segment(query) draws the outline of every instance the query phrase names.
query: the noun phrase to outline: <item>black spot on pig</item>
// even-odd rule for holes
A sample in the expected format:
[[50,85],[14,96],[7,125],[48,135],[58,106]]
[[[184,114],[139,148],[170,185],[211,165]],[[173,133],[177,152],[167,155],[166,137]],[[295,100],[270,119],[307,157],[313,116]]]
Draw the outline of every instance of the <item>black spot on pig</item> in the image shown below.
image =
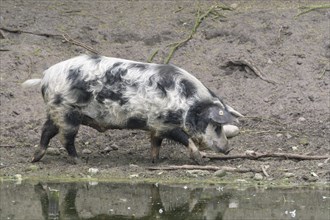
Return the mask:
[[164,123],[173,124],[177,125],[182,124],[183,120],[183,110],[179,109],[181,110],[173,111],[169,111],[166,113],[165,114]]
[[186,123],[193,131],[198,132],[202,132],[204,133],[208,124],[210,123],[209,115],[209,111],[208,111],[210,107],[214,106],[214,104],[210,102],[196,102],[196,103],[192,105],[188,111],[186,119]]
[[68,111],[65,115],[65,121],[67,124],[75,127],[80,125],[81,123],[81,115],[79,111],[75,110],[72,110]]
[[96,63],[94,64],[98,64],[102,59],[103,58],[99,55],[94,54],[96,55],[91,55],[90,58],[91,59]]
[[90,89],[90,85],[93,84],[94,81],[85,81],[82,77],[81,71],[80,68],[73,68],[75,69],[70,69],[67,78],[69,81],[71,85],[70,91],[74,98],[76,98],[76,102],[82,104],[80,103],[85,103],[89,102],[92,96],[92,93],[88,90]]
[[190,81],[186,79],[182,79],[180,83],[180,87],[182,88],[182,95],[186,98],[192,97],[197,91],[197,89],[195,85]]
[[129,118],[127,121],[127,125],[126,125],[128,129],[143,129],[147,127],[147,121],[145,119],[133,117],[134,118]]
[[119,102],[120,105],[125,105],[123,104],[127,103],[128,99],[123,97],[122,93],[118,92],[115,92],[108,88],[104,87],[96,96],[96,100],[101,103],[103,104],[106,98],[107,99],[114,101]]
[[60,94],[56,94],[54,97],[54,99],[53,104],[58,105],[60,105],[62,103],[63,99],[62,95]]
[[139,63],[132,63],[134,64],[130,64],[128,68],[135,68],[141,71],[145,71],[143,70],[147,69],[147,64]]
[[113,66],[106,71],[105,74],[105,83],[109,85],[112,85],[120,83],[124,80],[121,78],[127,74],[127,70],[126,68],[122,68],[119,66],[123,63],[118,62],[118,63],[113,64]]
[[175,128],[175,129],[168,131],[164,134],[163,135],[164,138],[168,138],[169,139],[180,143],[186,146],[190,145],[189,144],[189,136],[180,128]]
[[172,65],[166,64],[161,64],[163,65],[158,65],[157,67],[157,71],[160,76],[174,77],[176,75],[180,74],[180,70],[176,67]]

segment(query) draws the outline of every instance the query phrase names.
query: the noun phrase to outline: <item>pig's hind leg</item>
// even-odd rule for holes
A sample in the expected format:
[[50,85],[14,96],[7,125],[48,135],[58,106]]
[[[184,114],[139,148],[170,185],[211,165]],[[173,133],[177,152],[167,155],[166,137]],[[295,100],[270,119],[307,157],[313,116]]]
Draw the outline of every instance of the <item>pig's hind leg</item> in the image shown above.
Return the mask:
[[42,131],[40,143],[40,148],[38,148],[35,152],[31,162],[38,162],[45,154],[49,144],[51,138],[53,138],[59,132],[59,128],[58,127],[50,117],[48,114],[47,119],[43,126]]
[[81,112],[77,109],[70,109],[60,116],[63,116],[59,118],[59,120],[61,125],[60,128],[60,133],[62,142],[70,157],[69,161],[75,164],[81,163],[80,158],[79,160],[78,155],[75,146],[75,139],[79,129],[79,127],[82,122],[82,116]]

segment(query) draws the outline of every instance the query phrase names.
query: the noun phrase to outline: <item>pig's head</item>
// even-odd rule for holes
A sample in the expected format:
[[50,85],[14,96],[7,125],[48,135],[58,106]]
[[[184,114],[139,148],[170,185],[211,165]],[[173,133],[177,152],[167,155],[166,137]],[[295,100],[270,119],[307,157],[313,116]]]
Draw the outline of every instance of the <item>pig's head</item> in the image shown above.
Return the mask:
[[223,125],[230,123],[235,119],[234,115],[229,111],[226,105],[219,101],[209,103],[203,103],[203,102],[193,105],[188,112],[186,120],[186,126],[192,138],[196,145],[201,149],[206,148],[210,148],[216,152],[220,152],[225,154],[229,153],[228,141],[223,128]]

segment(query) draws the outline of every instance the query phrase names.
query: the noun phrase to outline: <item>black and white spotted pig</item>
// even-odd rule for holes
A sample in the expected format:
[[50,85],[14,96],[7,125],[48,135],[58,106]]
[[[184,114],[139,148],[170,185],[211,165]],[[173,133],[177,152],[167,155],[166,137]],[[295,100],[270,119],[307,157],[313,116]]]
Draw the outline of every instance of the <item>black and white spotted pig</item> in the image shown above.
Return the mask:
[[41,92],[47,107],[47,120],[43,126],[40,143],[40,147],[34,154],[32,162],[37,162],[45,155],[50,139],[60,133],[64,146],[74,162],[79,162],[74,143],[80,124],[89,126],[101,132],[111,129],[141,129],[151,132],[151,154],[153,163],[159,156],[159,150],[163,139],[167,138],[183,144],[189,149],[191,158],[200,163],[202,159],[200,153],[195,145],[202,147],[208,147],[217,152],[228,153],[228,144],[223,125],[242,115],[222,102],[218,97],[193,76],[184,70],[172,65],[143,63],[121,59],[98,56],[82,55],[59,63],[46,70],[42,79],[31,79],[24,82],[23,86],[28,87],[41,84]]

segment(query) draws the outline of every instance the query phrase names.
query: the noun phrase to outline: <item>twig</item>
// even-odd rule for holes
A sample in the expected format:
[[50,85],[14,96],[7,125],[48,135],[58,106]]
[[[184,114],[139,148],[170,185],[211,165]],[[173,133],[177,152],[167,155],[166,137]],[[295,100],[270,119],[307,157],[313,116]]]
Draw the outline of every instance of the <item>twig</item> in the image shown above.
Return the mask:
[[47,37],[55,37],[53,38],[59,37],[63,38],[65,41],[78,46],[82,47],[91,52],[97,54],[99,54],[99,52],[94,49],[93,48],[82,43],[76,40],[75,40],[66,33],[60,34],[46,33],[27,31],[18,29],[14,29],[3,27],[1,27],[0,30],[6,31],[7,32],[20,34],[23,33],[35,35]]
[[295,18],[299,17],[299,16],[310,12],[315,10],[322,9],[330,8],[330,4],[327,4],[323,5],[317,5],[303,6],[298,9],[307,9],[303,11],[296,15]]
[[15,33],[19,34],[23,33],[35,35],[47,37],[61,37],[61,35],[59,34],[46,33],[36,32],[28,31],[17,29],[13,29],[5,27],[1,27],[0,30],[2,30],[6,32]]
[[258,130],[244,129],[246,130],[242,130],[239,132],[243,134],[246,133],[253,133],[253,135],[259,134],[263,134],[278,133],[288,133],[292,135],[292,136],[296,136],[296,137],[302,134],[301,132],[300,134],[293,131],[287,130],[281,130],[283,131],[279,130]]
[[318,78],[318,79],[322,79],[324,76],[326,72],[326,71],[330,71],[329,67],[329,63],[328,62],[322,70]]
[[7,148],[13,148],[17,147],[14,145],[8,145],[10,144],[6,145],[7,144],[1,144],[0,147]]
[[[225,10],[233,10],[232,8],[224,5],[213,5],[203,14],[202,15],[200,9],[197,10],[197,16],[196,16],[194,25],[189,35],[185,38],[184,39],[174,43],[170,44],[171,47],[168,55],[165,59],[164,62],[165,64],[169,63],[169,62],[171,59],[176,50],[177,50],[184,45],[190,40],[192,39],[203,20],[211,14],[215,14],[219,17],[220,15],[218,11],[216,11],[220,9]],[[156,54],[153,54],[148,61],[152,62],[152,60]],[[175,13],[178,12],[177,10]]]
[[158,54],[159,50],[160,49],[158,49],[154,51],[147,60],[147,62],[151,63],[155,56]]
[[253,172],[260,172],[262,171],[258,169],[248,168],[239,168],[223,166],[208,166],[190,165],[184,165],[178,166],[172,165],[174,166],[153,167],[149,167],[146,169],[153,170],[196,170],[194,169],[201,170],[213,170],[211,171],[223,170],[227,172],[236,172],[240,173]]
[[82,47],[95,54],[99,54],[99,52],[94,49],[93,48],[82,43],[76,40],[75,40],[66,33],[63,33],[62,36],[66,41],[75,45]]
[[202,156],[211,159],[227,160],[232,159],[249,159],[254,160],[262,158],[277,158],[288,159],[307,160],[318,160],[330,158],[330,155],[318,155],[312,156],[295,154],[287,153],[262,153],[254,152],[251,154],[252,153],[246,154],[226,155],[214,154],[210,154],[206,153]]
[[266,170],[265,166],[262,165],[261,167],[263,174],[267,177],[269,177],[269,175]]
[[244,67],[244,70],[249,73],[249,72],[253,72],[256,76],[265,81],[272,84],[276,84],[276,82],[272,80],[266,78],[262,72],[257,67],[252,61],[245,59],[242,59],[238,60],[232,60],[226,61],[228,62],[224,65],[225,67],[232,66],[239,66]]

